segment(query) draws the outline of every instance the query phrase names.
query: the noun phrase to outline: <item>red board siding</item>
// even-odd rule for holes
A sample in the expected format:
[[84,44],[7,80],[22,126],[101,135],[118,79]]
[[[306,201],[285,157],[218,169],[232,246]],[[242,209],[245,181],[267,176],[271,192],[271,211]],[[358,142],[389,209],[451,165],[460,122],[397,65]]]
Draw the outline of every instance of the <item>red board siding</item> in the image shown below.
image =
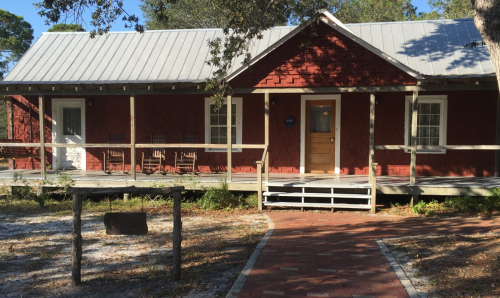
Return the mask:
[[[342,34],[325,24],[321,23],[317,28],[317,36],[311,37],[311,28],[306,28],[263,58],[254,65],[237,76],[229,83],[234,87],[263,87],[267,88],[280,87],[311,87],[334,86],[360,86],[383,85],[416,85],[416,79]],[[310,38],[311,43],[308,48],[301,47],[302,44],[307,43]]]
[[[200,144],[205,142],[204,95],[157,96],[137,96],[136,103],[137,143],[149,143],[151,134],[167,134],[167,143],[181,143],[183,134],[198,134]],[[451,145],[462,145],[495,144],[496,91],[463,91],[459,92],[447,92],[448,104],[447,143]],[[300,94],[275,94],[270,96],[277,104],[270,106],[270,171],[276,173],[298,173],[300,168]],[[369,93],[342,93],[341,98],[341,129],[340,168],[342,174],[368,174]],[[444,154],[417,154],[417,175],[470,176],[491,176],[494,171],[494,151],[459,151],[449,150]],[[93,96],[93,106],[86,105],[87,143],[107,143],[107,133],[125,133],[125,142],[130,142],[129,96],[104,97]],[[380,102],[376,107],[375,144],[380,145],[404,145],[404,98],[411,93],[377,93]],[[243,99],[243,144],[264,144],[264,94],[244,94]],[[14,102],[14,137],[29,143],[29,124],[32,120],[32,142],[39,142],[38,125],[38,98],[16,96]],[[376,150],[376,160],[379,164],[378,173],[385,175],[409,175],[410,155],[400,150]],[[199,149],[198,169],[203,172],[226,171],[226,152],[209,152]],[[237,172],[256,172],[253,160],[260,160],[263,150],[244,149],[241,153],[233,152],[233,170]],[[104,148],[89,148],[87,152],[87,170],[101,170]],[[51,98],[47,97],[45,108],[47,112],[45,133],[47,142],[51,142]],[[38,160],[21,159],[15,161],[15,167],[21,169],[32,169],[40,167]],[[174,149],[167,151],[167,169],[173,171]],[[295,117],[296,123],[294,127],[286,127],[284,121],[287,116]],[[126,170],[130,169],[130,151],[126,149]],[[138,171],[142,152],[149,149],[137,149]],[[51,149],[47,149],[47,166],[52,163]],[[32,110],[31,119],[29,115],[30,101]]]

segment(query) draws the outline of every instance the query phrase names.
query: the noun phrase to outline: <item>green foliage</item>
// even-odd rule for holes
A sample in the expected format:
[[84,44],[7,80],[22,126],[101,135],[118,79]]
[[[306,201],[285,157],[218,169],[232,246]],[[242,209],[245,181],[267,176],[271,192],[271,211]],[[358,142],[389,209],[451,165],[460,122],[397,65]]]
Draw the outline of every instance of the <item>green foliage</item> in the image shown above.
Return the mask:
[[5,10],[0,9],[0,81],[14,63],[18,61],[21,57],[29,48],[33,39],[33,30],[30,24],[23,19],[23,17],[13,14]]
[[128,14],[123,5],[123,0],[105,1],[107,0],[44,0],[34,4],[40,16],[44,18],[47,25],[54,23],[64,22],[70,18],[73,22],[77,24],[83,23],[83,17],[87,11],[91,11],[91,18],[90,25],[95,28],[90,32],[91,37],[95,37],[96,34],[101,35],[108,32],[111,28],[113,23],[120,18],[126,23],[125,28],[134,28],[136,31],[143,32],[145,27],[141,24],[140,25],[138,16]]
[[141,0],[141,6],[145,20],[146,28],[149,30],[176,29],[212,28],[222,28],[226,22],[226,15],[223,7],[217,6],[221,3],[209,0],[179,0],[175,1],[167,0]]
[[432,202],[426,203],[422,200],[421,199],[413,208],[413,212],[419,214],[424,214],[427,216],[437,214],[443,211],[443,206],[436,200],[435,200],[430,201]]
[[487,213],[500,210],[500,188],[496,188],[491,191],[489,195],[485,197],[449,197],[445,199],[445,205],[450,208],[452,212],[457,211],[460,213],[464,213],[479,212]]
[[52,26],[52,27],[48,29],[48,32],[84,32],[86,31],[82,26],[81,24],[73,24],[59,23],[61,24],[56,24]]
[[235,208],[244,209],[256,207],[258,202],[257,194],[252,194],[245,198],[241,195],[237,196],[230,191],[229,191],[227,182],[223,180],[220,183],[218,187],[213,187],[207,190],[203,196],[197,202],[200,209],[209,210],[230,210]]
[[472,4],[470,0],[429,0],[428,3],[432,11],[428,13],[422,13],[421,16],[422,19],[449,19],[470,18],[474,18],[474,10]]

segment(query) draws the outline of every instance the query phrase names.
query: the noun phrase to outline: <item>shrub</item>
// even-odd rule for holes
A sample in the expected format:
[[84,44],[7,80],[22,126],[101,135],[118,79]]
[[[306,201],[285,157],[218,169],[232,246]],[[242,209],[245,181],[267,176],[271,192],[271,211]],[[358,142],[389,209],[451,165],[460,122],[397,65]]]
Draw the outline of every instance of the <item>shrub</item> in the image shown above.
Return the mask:
[[202,197],[198,201],[199,206],[201,209],[210,210],[228,209],[233,208],[239,205],[239,201],[237,197],[229,191],[227,181],[221,181],[219,187],[215,187],[208,189]]
[[500,188],[496,188],[491,191],[489,195],[484,197],[447,197],[445,200],[445,206],[451,209],[452,212],[457,211],[461,213],[480,212],[488,213],[494,211],[500,210]]
[[444,208],[443,207],[441,203],[440,203],[436,200],[432,200],[431,202],[427,203],[423,201],[419,201],[413,208],[414,213],[421,214],[425,214],[426,216],[431,215],[433,215],[442,212]]

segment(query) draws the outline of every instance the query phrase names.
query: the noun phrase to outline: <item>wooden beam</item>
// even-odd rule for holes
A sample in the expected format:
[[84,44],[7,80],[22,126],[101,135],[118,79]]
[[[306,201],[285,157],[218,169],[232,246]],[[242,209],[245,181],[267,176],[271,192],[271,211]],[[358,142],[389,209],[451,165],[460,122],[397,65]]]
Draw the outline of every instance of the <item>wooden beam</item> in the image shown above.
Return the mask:
[[181,209],[181,192],[175,192],[173,196],[173,237],[172,241],[173,247],[172,256],[173,262],[171,275],[172,281],[176,282],[180,281],[181,275],[181,252],[182,232]]
[[376,168],[378,164],[374,162],[373,164],[372,162],[372,172],[373,174],[371,182],[371,197],[370,201],[371,205],[371,214],[375,214],[376,212],[376,202],[377,188],[376,183],[377,179]]
[[39,118],[40,150],[41,175],[42,179],[45,178],[46,170],[46,162],[45,141],[45,120],[44,113],[45,115],[44,108],[44,95],[40,94],[39,97]]
[[40,88],[36,85],[29,85],[28,88],[29,91],[37,92],[39,89]]
[[136,180],[136,150],[135,146],[136,140],[136,121],[135,116],[136,118],[135,111],[135,95],[133,94],[131,95],[130,96],[130,118],[131,124],[130,122],[131,132],[131,178],[132,180]]
[[104,91],[108,89],[106,85],[100,85],[99,88],[100,91]]
[[66,191],[69,194],[78,194],[82,195],[86,194],[101,195],[106,195],[127,193],[140,194],[144,194],[167,195],[172,194],[176,192],[181,192],[185,190],[184,186],[168,187],[159,188],[155,187],[137,187],[133,186],[127,187],[109,187],[109,185],[105,185],[104,188],[68,187]]
[[[496,145],[500,145],[500,93],[497,97],[497,103],[496,124],[496,130],[495,143]],[[499,176],[500,158],[500,150],[496,150],[495,152],[494,173],[494,177],[498,177]]]
[[56,91],[61,90],[61,86],[56,84],[53,84],[51,89],[53,90],[51,91]]
[[261,206],[263,205],[262,198],[263,191],[262,184],[262,165],[263,167],[262,161],[256,161],[257,171],[257,185],[258,203],[258,210],[261,211],[263,207]]
[[[437,146],[425,145],[417,145],[416,147],[417,151],[422,150],[435,150],[433,151],[442,150],[500,150],[500,145],[441,145]],[[414,147],[410,145],[378,145],[374,147],[377,150],[410,150]]]
[[74,194],[72,197],[73,201],[72,207],[73,215],[72,238],[72,248],[71,252],[72,258],[72,282],[73,286],[77,286],[81,284],[81,272],[82,250],[81,222],[82,199],[82,195],[78,194]]
[[412,146],[411,150],[410,173],[410,186],[415,185],[415,171],[416,163],[417,141],[417,130],[418,108],[418,91],[414,91],[413,94],[412,101],[411,134],[411,144]]
[[153,84],[149,84],[148,86],[148,90],[151,91],[151,90],[155,90],[155,85]]
[[75,91],[80,92],[78,91],[83,91],[84,89],[83,85],[75,85]]
[[265,168],[265,181],[269,183],[269,130],[270,109],[270,105],[269,92],[265,92],[265,110],[264,125],[265,123],[264,130],[265,128],[264,137],[264,143],[267,147],[267,153],[265,157],[264,170]]
[[375,104],[376,106],[375,92],[371,92],[370,95],[370,100],[369,121],[369,174],[369,178],[370,184],[374,175],[372,169],[372,163],[375,162],[374,149],[374,138],[375,116]]
[[[14,123],[13,118],[13,101],[12,97],[8,97],[6,104],[7,104],[8,118],[8,137],[9,139],[13,139],[14,138],[13,133],[14,132],[13,127]],[[9,159],[9,169],[14,169],[14,159]]]
[[232,96],[228,95],[226,100],[227,106],[227,181],[230,182],[232,181],[232,127]]
[[17,90],[17,86],[13,85],[14,86],[8,86],[6,87],[6,91],[13,91]]
[[129,91],[130,89],[130,85],[129,84],[125,84],[124,86],[123,84],[123,91]]

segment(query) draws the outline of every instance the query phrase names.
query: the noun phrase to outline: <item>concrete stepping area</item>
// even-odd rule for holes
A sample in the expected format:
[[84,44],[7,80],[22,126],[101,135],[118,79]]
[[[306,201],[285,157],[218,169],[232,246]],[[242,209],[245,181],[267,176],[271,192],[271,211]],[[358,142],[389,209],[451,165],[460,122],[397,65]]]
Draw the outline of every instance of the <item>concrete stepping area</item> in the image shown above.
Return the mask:
[[342,214],[283,212],[268,212],[275,225],[274,232],[263,249],[241,290],[238,297],[347,297],[352,298],[409,297],[387,260],[378,247],[375,239],[409,236],[500,232],[500,219],[458,218],[450,219],[383,216],[374,216],[359,214]]

